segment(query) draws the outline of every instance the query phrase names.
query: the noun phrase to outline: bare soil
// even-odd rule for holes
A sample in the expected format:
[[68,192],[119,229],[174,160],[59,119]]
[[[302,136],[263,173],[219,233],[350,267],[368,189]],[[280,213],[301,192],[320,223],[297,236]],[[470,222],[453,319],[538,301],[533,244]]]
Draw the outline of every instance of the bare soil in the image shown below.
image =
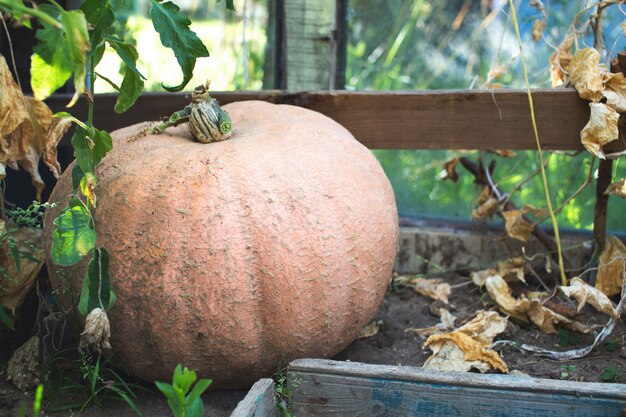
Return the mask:
[[[380,364],[421,366],[430,354],[430,350],[421,348],[425,340],[415,333],[404,331],[408,328],[421,328],[436,325],[440,320],[433,312],[444,305],[418,294],[411,287],[391,287],[374,319],[380,324],[380,330],[376,335],[357,340],[333,359]],[[616,326],[610,338],[604,343],[596,347],[587,357],[566,362],[558,362],[524,353],[511,347],[500,352],[510,370],[516,370],[535,377],[558,379],[570,379],[578,381],[626,383],[626,325],[622,320]],[[594,336],[569,333],[553,335],[543,334],[534,327],[509,320],[508,328],[500,338],[536,345],[555,350],[565,350],[588,345],[592,342]],[[472,318],[477,310],[494,308],[488,297],[465,277],[458,276],[447,279],[453,287],[448,309],[458,317],[457,325]],[[10,353],[7,332],[0,333],[0,416],[16,417],[20,401],[31,405],[32,397],[16,390],[11,383],[5,381],[7,359]],[[216,391],[204,395],[205,416],[228,416],[245,395],[246,391]],[[146,417],[162,417],[171,415],[164,399],[156,390],[149,386],[145,386],[149,391],[138,391],[137,405]],[[108,402],[104,408],[93,407],[85,410],[79,415],[87,417],[103,417],[108,416],[123,417],[136,415],[124,402]],[[584,309],[581,319],[592,324],[602,324],[607,318]],[[43,412],[45,416],[75,416],[77,411],[66,411],[59,413]],[[613,376],[610,381],[606,381],[608,376]]]

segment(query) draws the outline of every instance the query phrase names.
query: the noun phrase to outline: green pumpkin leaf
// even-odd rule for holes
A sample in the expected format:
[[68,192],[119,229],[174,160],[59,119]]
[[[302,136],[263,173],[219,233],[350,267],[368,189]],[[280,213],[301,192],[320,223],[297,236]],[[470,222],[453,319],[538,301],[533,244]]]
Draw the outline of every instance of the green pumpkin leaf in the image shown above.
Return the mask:
[[87,210],[82,204],[74,202],[72,206],[70,201],[70,206],[64,209],[61,213],[54,221],[54,228],[51,239],[52,241],[51,253],[52,259],[57,265],[66,266],[72,265],[80,261],[90,250],[94,248],[96,240],[96,233],[92,226],[90,216]]
[[86,315],[95,308],[103,307],[105,311],[112,305],[112,301],[115,297],[112,292],[110,284],[110,278],[108,269],[109,259],[108,252],[103,248],[98,247],[94,250],[82,283],[81,294],[78,305],[79,312],[83,315]]
[[[145,77],[137,70],[136,65],[138,54],[136,50],[133,46],[113,37],[107,37],[107,41],[116,51],[122,60],[124,65],[124,78],[120,87],[116,88],[118,95],[114,110],[118,113],[122,113],[129,109],[136,101],[141,94],[143,90]],[[113,85],[111,81],[100,75],[101,78]]]
[[111,137],[109,133],[105,131],[97,129],[94,129],[93,141],[94,145],[92,150],[93,160],[94,166],[98,164],[107,153],[111,150],[113,146]]
[[94,159],[88,137],[88,131],[80,126],[77,126],[71,140],[71,143],[73,147],[77,165],[79,166],[83,173],[93,171],[94,165],[95,167]]
[[143,91],[144,85],[143,80],[127,67],[124,68],[124,78],[120,88],[116,103],[113,110],[117,113],[123,113],[133,106]]
[[100,44],[105,34],[107,34],[115,21],[115,17],[113,9],[108,0],[85,0],[80,7],[84,14],[87,21],[91,24],[92,28],[89,35],[91,44],[95,46]]
[[130,44],[125,42],[118,38],[110,36],[107,36],[105,39],[111,46],[122,60],[128,69],[129,69],[139,77],[145,80],[146,78],[140,73],[136,67],[136,62],[138,58],[138,54],[135,47]]
[[72,11],[62,11],[61,15],[65,36],[65,41],[69,50],[69,56],[74,75],[74,79],[75,93],[68,105],[69,108],[74,105],[78,98],[83,92],[85,88],[86,66],[86,53],[90,48],[89,36],[87,29],[87,22],[85,16],[81,10],[76,10]]
[[79,186],[81,192],[87,199],[91,206],[95,207],[96,203],[96,197],[94,193],[94,189],[97,184],[97,179],[92,172],[87,172],[80,181]]
[[0,322],[2,323],[11,330],[15,331],[14,323],[13,322],[11,318],[5,310],[4,306],[0,302]]
[[208,57],[209,54],[206,48],[194,32],[189,29],[191,22],[187,17],[179,13],[179,7],[171,2],[160,3],[155,0],[150,0],[151,6],[150,14],[155,30],[159,33],[162,45],[172,48],[183,73],[183,82],[179,85],[174,87],[162,86],[167,90],[173,92],[180,91],[185,87],[192,77],[193,70],[195,66],[196,58],[201,57]]
[[85,174],[85,173],[78,164],[75,164],[72,169],[72,178],[73,190],[74,192],[79,189],[80,183],[81,181]]
[[[37,31],[36,36],[38,41],[33,49],[34,53],[31,58],[31,86],[35,97],[39,100],[44,100],[65,84],[72,74],[72,65],[70,61],[70,52],[62,30],[41,22],[42,28]],[[42,11],[54,13],[57,10],[52,10],[46,5],[41,5]]]

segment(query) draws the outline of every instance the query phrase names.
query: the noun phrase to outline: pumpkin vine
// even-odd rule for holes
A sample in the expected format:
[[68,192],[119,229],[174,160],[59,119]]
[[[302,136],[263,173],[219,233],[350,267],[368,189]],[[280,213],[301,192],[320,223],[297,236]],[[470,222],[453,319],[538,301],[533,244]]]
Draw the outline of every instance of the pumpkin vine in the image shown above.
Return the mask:
[[[69,120],[76,125],[71,141],[74,151],[75,163],[72,169],[73,189],[66,206],[54,221],[51,246],[51,256],[54,263],[60,266],[71,266],[90,256],[77,307],[80,313],[87,316],[86,329],[80,345],[93,345],[98,351],[101,346],[108,347],[108,322],[106,311],[115,300],[108,271],[108,254],[106,249],[97,245],[97,232],[94,218],[97,208],[97,165],[114,146],[109,132],[94,127],[95,80],[98,76],[109,83],[118,93],[114,110],[121,114],[131,107],[142,93],[145,78],[137,68],[138,52],[132,44],[116,36],[116,23],[121,21],[108,0],[85,0],[78,10],[67,11],[54,0],[48,0],[46,4],[27,6],[20,0],[0,0],[0,9],[29,28],[33,17],[39,24],[36,35],[38,41],[32,57],[31,76],[32,89],[37,99],[44,100],[73,77],[75,92],[67,107],[72,107],[84,93],[88,98],[88,118],[84,123],[67,112],[56,113],[55,117]],[[191,21],[179,11],[179,7],[170,1],[150,0],[150,17],[163,45],[172,49],[181,68],[183,79],[177,86],[162,86],[170,92],[181,91],[191,79],[197,58],[210,56],[197,34],[189,28]],[[122,60],[123,81],[119,86],[96,70],[107,46],[113,49]],[[232,1],[225,1],[226,8],[234,10]]]

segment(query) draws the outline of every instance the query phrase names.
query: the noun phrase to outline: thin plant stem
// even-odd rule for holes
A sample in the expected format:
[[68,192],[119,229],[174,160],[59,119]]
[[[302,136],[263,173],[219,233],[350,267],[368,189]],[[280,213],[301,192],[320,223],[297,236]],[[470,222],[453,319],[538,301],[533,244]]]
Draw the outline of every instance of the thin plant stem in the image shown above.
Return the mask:
[[557,248],[557,252],[562,285],[567,286],[567,279],[564,266],[560,237],[557,220],[553,210],[544,162],[543,152],[539,138],[534,109],[534,104],[531,92],[526,64],[523,53],[522,41],[513,0],[509,0],[511,11],[512,19],[520,51],[520,55],[524,77],[527,93],[531,119],[539,157],[542,177],[544,188],[546,201],[552,222]]
[[18,12],[35,17],[41,21],[50,25],[58,29],[62,29],[63,28],[61,23],[49,15],[35,8],[30,8],[18,3],[13,0],[0,0],[0,6],[4,6],[6,10]]

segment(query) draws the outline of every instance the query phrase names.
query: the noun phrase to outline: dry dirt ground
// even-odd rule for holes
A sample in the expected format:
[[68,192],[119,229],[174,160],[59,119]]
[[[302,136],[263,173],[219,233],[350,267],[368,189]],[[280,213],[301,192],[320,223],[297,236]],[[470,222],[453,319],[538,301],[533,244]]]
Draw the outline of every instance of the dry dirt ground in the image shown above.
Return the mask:
[[[422,348],[424,340],[418,335],[404,330],[414,327],[420,328],[434,325],[440,321],[432,312],[441,307],[440,302],[435,302],[418,294],[411,287],[395,287],[390,289],[375,318],[380,324],[380,330],[376,335],[355,341],[346,349],[337,355],[335,359],[381,364],[421,366],[430,354],[430,350]],[[536,377],[598,382],[609,377],[616,383],[626,383],[626,326],[622,321],[617,324],[610,338],[584,358],[563,363],[537,357],[509,348],[500,353],[510,370],[517,370]],[[591,343],[593,337],[569,333],[557,335],[547,335],[530,326],[510,321],[502,338],[558,350],[569,349]],[[449,311],[458,317],[457,325],[472,317],[476,310],[494,308],[480,289],[468,283],[468,277],[453,277],[448,280],[454,286],[450,299]],[[17,416],[17,407],[21,401],[31,401],[29,397],[20,393],[4,380],[7,352],[0,352],[0,416]],[[228,416],[245,394],[245,391],[224,391],[207,393],[204,398],[206,416]],[[136,403],[146,417],[162,417],[171,415],[164,399],[155,389],[148,392],[140,392]],[[103,408],[92,407],[79,414],[86,417],[101,417],[108,416],[123,417],[136,415],[124,402],[110,402]],[[585,311],[584,318],[587,322],[603,323],[604,317]],[[73,416],[76,412],[66,411],[61,413],[42,413],[48,416]]]

